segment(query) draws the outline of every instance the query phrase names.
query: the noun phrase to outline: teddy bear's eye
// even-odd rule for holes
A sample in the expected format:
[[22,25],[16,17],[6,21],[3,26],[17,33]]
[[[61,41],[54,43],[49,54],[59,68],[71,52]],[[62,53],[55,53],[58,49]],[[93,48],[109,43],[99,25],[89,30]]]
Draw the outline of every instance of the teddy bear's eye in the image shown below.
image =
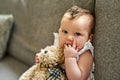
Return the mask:
[[45,55],[48,51],[44,51]]

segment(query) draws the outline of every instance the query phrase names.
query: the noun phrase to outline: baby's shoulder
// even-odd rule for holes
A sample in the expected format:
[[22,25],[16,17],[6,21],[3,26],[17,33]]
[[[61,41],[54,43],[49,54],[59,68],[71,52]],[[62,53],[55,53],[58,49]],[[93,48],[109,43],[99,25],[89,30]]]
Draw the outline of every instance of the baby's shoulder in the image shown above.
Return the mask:
[[83,59],[84,60],[89,60],[93,61],[93,55],[92,55],[90,50],[85,51],[83,54],[82,53],[79,57],[79,60]]

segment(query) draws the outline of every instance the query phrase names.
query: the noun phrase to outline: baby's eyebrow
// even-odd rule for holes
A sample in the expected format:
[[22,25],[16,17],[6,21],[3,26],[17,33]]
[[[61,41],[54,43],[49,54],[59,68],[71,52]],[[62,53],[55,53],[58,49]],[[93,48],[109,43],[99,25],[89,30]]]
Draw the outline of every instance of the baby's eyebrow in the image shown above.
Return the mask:
[[64,28],[60,28],[60,30],[66,30]]
[[74,33],[80,33],[80,31],[78,32],[78,31]]

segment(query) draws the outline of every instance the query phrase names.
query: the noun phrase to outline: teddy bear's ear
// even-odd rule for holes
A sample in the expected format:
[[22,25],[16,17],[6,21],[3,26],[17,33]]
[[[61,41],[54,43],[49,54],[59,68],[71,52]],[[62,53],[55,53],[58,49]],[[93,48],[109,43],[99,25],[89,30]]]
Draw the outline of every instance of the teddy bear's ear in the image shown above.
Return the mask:
[[44,49],[40,49],[40,52],[38,53],[42,53]]
[[59,38],[58,33],[54,33],[56,32],[52,33],[54,34],[54,44],[53,45],[57,47],[59,47]]

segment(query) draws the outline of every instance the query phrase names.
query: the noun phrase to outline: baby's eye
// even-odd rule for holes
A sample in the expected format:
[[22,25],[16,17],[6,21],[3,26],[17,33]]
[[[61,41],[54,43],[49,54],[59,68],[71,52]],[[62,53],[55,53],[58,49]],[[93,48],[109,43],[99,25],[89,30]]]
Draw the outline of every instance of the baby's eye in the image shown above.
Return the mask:
[[66,30],[62,30],[63,33],[67,34],[68,32]]
[[80,36],[82,34],[78,32],[75,33],[76,36]]

